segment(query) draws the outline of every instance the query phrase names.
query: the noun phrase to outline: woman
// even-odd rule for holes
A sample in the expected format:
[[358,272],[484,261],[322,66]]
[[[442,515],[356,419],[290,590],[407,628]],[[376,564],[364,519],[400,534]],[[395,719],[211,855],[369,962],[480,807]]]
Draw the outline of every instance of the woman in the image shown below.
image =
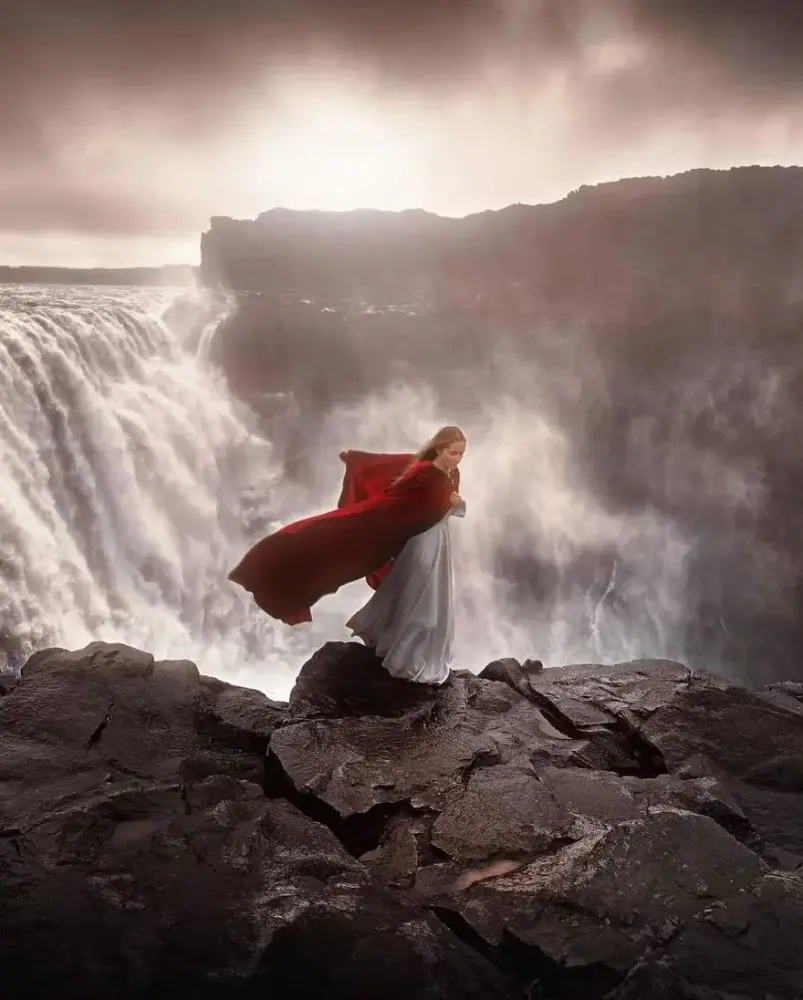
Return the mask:
[[457,427],[445,427],[414,457],[414,462],[428,462],[448,479],[450,487],[450,508],[442,519],[430,529],[411,538],[386,572],[374,595],[346,624],[382,660],[384,668],[394,677],[420,683],[441,684],[448,679],[454,637],[453,574],[449,527],[450,516],[465,516],[465,504],[459,494],[459,466],[466,448],[466,437]]
[[365,577],[375,590],[395,568],[394,561],[404,551],[409,541],[438,525],[461,502],[457,493],[457,468],[465,446],[465,436],[456,428],[443,428],[418,455],[373,455],[353,451],[340,455],[347,467],[338,509],[293,523],[257,542],[228,577],[250,592],[261,609],[290,625],[311,621],[311,607],[324,595],[333,593],[346,583]]

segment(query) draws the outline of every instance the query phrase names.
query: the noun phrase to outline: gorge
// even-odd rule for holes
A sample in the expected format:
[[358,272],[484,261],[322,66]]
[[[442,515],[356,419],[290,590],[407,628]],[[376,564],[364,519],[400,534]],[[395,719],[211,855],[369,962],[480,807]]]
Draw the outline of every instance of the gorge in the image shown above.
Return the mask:
[[[201,289],[0,286],[0,669],[0,987],[8,998],[176,998],[604,1000],[799,1000],[803,974],[797,943],[803,923],[803,531],[801,524],[803,170],[746,168],[585,187],[554,206],[520,206],[455,221],[420,213],[267,213],[253,222],[215,219],[202,241]],[[469,433],[463,485],[470,515],[455,533],[460,590],[455,671],[442,689],[394,684],[365,649],[343,641],[345,613],[364,597],[359,583],[320,603],[312,628],[286,631],[253,609],[223,580],[245,547],[276,524],[330,506],[338,496],[341,448],[412,448],[448,417]]]

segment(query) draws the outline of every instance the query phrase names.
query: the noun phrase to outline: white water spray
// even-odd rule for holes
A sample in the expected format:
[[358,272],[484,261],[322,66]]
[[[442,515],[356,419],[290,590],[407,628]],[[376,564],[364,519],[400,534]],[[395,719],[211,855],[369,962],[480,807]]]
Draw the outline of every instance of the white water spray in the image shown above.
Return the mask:
[[194,659],[204,671],[284,695],[298,667],[297,647],[309,638],[280,632],[225,580],[228,570],[250,541],[241,527],[240,498],[244,480],[268,493],[275,475],[270,444],[254,434],[246,412],[230,398],[223,381],[204,359],[204,333],[189,345],[162,318],[176,293],[126,290],[8,288],[0,295],[0,458],[4,475],[0,503],[0,612],[5,643],[26,653],[45,645],[81,646],[94,639],[126,642],[165,657]]
[[[34,289],[9,286],[0,293],[0,453],[3,481],[0,499],[0,642],[23,655],[46,644],[77,648],[94,639],[128,642],[162,657],[192,659],[205,672],[285,698],[303,660],[327,639],[347,639],[342,622],[369,594],[363,583],[351,584],[316,607],[314,625],[289,629],[270,620],[225,577],[256,537],[280,523],[329,507],[336,501],[341,470],[336,454],[345,447],[391,450],[416,446],[446,419],[426,392],[404,387],[330,415],[323,438],[315,443],[317,475],[306,489],[282,479],[272,443],[262,438],[248,409],[231,398],[222,376],[209,364],[205,351],[216,317],[210,314],[205,328],[182,329],[171,306],[176,292],[114,289]],[[456,527],[461,591],[455,666],[478,670],[496,655],[537,656],[550,665],[574,659],[620,659],[637,654],[679,656],[684,541],[657,517],[616,518],[601,511],[573,479],[569,443],[534,414],[527,419],[502,405],[479,411],[467,430],[471,441],[464,476],[470,518]],[[492,565],[501,544],[543,557],[560,567],[583,545],[613,544],[632,570],[641,624],[601,612],[598,598],[568,592],[547,608],[517,609]]]

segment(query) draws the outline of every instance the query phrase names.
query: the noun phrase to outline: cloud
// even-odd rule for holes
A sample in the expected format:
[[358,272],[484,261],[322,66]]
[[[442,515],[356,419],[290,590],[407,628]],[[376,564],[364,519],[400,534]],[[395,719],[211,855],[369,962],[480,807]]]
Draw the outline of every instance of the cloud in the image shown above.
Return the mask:
[[[486,148],[499,147],[501,162],[530,161],[535,148],[549,146],[553,170],[574,159],[608,164],[608,172],[632,167],[613,146],[648,144],[663,130],[673,129],[688,146],[690,134],[702,143],[726,130],[734,159],[752,158],[751,126],[785,115],[777,134],[791,133],[803,86],[803,11],[795,0],[619,0],[615,5],[589,0],[184,0],[28,0],[23,4],[0,0],[0,127],[2,138],[0,229],[50,227],[128,231],[197,229],[205,215],[228,208],[219,199],[223,181],[205,201],[203,164],[221,145],[239,143],[244,120],[271,120],[289,92],[348,86],[395,101],[403,96],[416,104],[421,127],[439,130],[454,154],[451,169],[439,152],[438,168],[447,172],[466,160],[481,135]],[[499,179],[499,201],[529,197],[513,183]],[[475,183],[487,198],[485,181]],[[694,143],[685,158],[694,160]]]
[[535,77],[557,64],[582,67],[588,51],[599,45],[640,39],[648,47],[717,68],[744,86],[777,87],[803,80],[803,64],[799,58],[803,12],[795,0],[706,0],[623,0],[615,5],[601,5],[590,0],[384,0],[379,4],[360,0],[174,0],[74,0],[67,6],[59,0],[28,0],[4,13],[0,57],[4,82],[24,83],[36,96],[58,85],[63,97],[73,84],[129,88],[145,99],[154,87],[186,93],[235,85],[250,76],[261,76],[271,63],[297,62],[326,53],[342,58],[344,70],[372,68],[379,75],[413,84],[462,85],[497,57]]

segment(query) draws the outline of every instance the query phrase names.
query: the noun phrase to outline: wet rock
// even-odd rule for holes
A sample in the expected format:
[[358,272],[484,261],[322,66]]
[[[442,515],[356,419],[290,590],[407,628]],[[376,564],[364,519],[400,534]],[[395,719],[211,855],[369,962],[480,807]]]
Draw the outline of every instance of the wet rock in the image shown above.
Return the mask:
[[263,960],[263,973],[273,995],[285,1000],[308,1000],[314,996],[333,1000],[411,1000],[519,1000],[520,992],[505,975],[449,931],[433,914],[411,911],[398,904],[390,894],[369,888],[360,889],[332,887],[325,895],[306,907],[289,929],[277,931]]
[[[409,685],[389,678],[374,655],[357,644],[328,643],[302,668],[287,706],[205,677],[187,662],[159,662],[133,649],[96,645],[78,653],[52,651],[33,657],[0,706],[0,920],[11,929],[0,942],[0,961],[22,996],[141,997],[307,996],[572,1000],[765,1000],[800,996],[800,969],[789,936],[799,932],[800,866],[803,855],[803,794],[799,780],[801,704],[782,692],[752,692],[663,660],[539,670],[511,660],[490,664],[481,677],[458,671],[441,687]],[[775,919],[789,924],[777,942],[764,942]],[[738,976],[727,968],[747,935]]]
[[415,685],[396,679],[383,670],[375,654],[361,644],[330,642],[321,647],[304,666],[297,679],[290,697],[290,709],[293,719],[360,717],[367,715],[395,718],[430,707],[437,688],[430,685]]
[[[394,715],[386,714],[387,688],[382,680],[377,683],[377,701],[366,714],[358,714],[355,707],[366,695],[363,687],[369,672],[350,671],[351,646],[343,644],[327,650],[329,673],[321,670],[322,657],[301,669],[298,686],[305,694],[301,721],[279,728],[271,740],[269,765],[274,793],[286,795],[335,826],[353,851],[360,853],[375,847],[376,828],[400,807],[431,813],[462,796],[472,771],[542,752],[554,760],[567,759],[583,745],[563,735],[548,723],[538,708],[503,684],[481,680],[469,674],[455,675],[442,687],[427,687],[408,696],[407,705],[397,707]],[[341,698],[345,707],[342,717],[334,717]],[[298,703],[294,693],[290,701],[291,714]],[[316,680],[314,688],[307,677],[307,667]],[[371,668],[378,673],[382,669],[375,663]],[[360,652],[354,662],[364,660]]]
[[507,977],[453,934],[431,912],[402,901],[348,853],[333,832],[285,800],[265,797],[264,759],[271,733],[286,719],[286,710],[260,694],[199,676],[194,664],[158,661],[134,649],[95,644],[80,652],[46,651],[28,661],[17,687],[0,701],[0,908],[3,995],[15,1000],[36,994],[54,999],[191,998],[270,995],[285,998],[391,996],[509,998]]
[[[349,672],[351,647],[330,645],[315,660],[314,685],[303,668],[297,684],[305,699],[304,711],[273,737],[270,758],[287,794],[311,815],[323,815],[351,851],[404,895],[426,901],[453,931],[499,965],[539,988],[544,997],[602,997],[707,905],[757,881],[769,867],[788,868],[797,855],[779,823],[803,831],[795,810],[783,809],[777,799],[755,810],[744,795],[780,795],[757,759],[758,733],[739,747],[738,728],[758,724],[774,731],[764,742],[771,751],[788,747],[799,724],[797,713],[730,684],[667,661],[642,661],[610,667],[582,666],[524,672],[516,661],[496,661],[479,678],[457,672],[442,689],[415,689],[405,702],[395,701],[378,664],[363,651],[354,655],[361,672]],[[715,720],[718,736],[708,733],[709,716]],[[782,756],[787,776],[795,768]]]
[[571,823],[568,812],[557,802],[548,784],[540,780],[531,767],[513,763],[480,769],[471,774],[466,789],[446,805],[432,826],[431,844],[444,854],[460,862],[486,861],[498,857],[514,858],[529,857],[544,852],[553,844],[567,836]]
[[775,1000],[797,1000],[803,993],[803,957],[800,946],[803,935],[803,878],[789,874],[767,873],[750,886],[706,907],[684,926],[666,947],[637,966],[622,987],[611,994],[610,1000],[640,1000],[644,997],[693,998],[771,997]]
[[544,669],[541,660],[526,660],[522,663],[514,658],[504,658],[490,662],[478,675],[483,679],[500,681],[507,684],[519,693],[527,697],[530,691],[529,678],[531,674],[538,673]]
[[505,949],[526,974],[544,981],[553,996],[560,990],[598,990],[589,996],[604,996],[603,984],[612,989],[646,952],[668,941],[682,925],[713,900],[728,898],[735,890],[752,885],[767,869],[760,859],[710,820],[674,809],[653,810],[643,819],[627,821],[538,860],[513,874],[476,886],[439,904],[461,919],[470,934],[478,935],[490,948]]

